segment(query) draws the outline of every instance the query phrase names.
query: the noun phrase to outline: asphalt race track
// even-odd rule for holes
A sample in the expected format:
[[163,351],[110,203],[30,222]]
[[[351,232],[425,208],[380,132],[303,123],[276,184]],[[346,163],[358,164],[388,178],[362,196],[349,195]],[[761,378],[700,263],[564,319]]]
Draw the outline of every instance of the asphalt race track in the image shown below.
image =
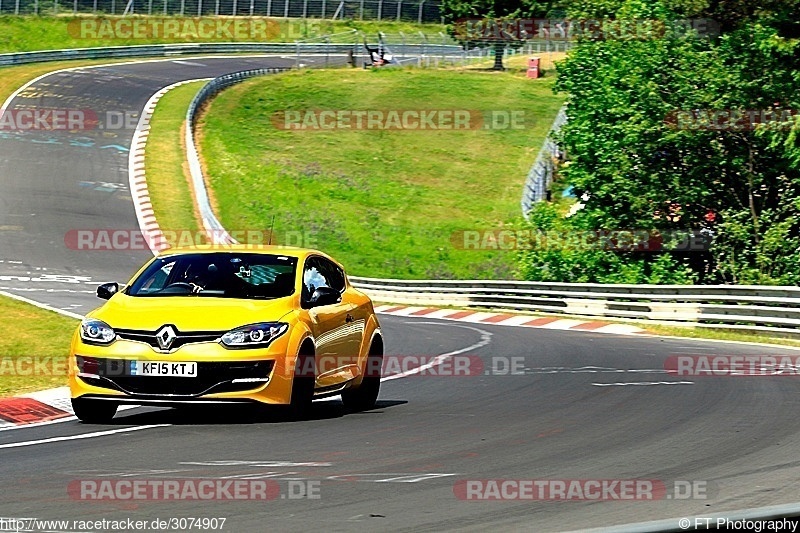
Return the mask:
[[[134,409],[121,412],[109,426],[84,425],[74,421],[0,431],[0,517],[90,520],[113,519],[226,518],[225,531],[307,530],[320,527],[333,531],[371,530],[518,529],[545,531],[583,529],[796,502],[800,470],[800,382],[790,377],[675,377],[664,372],[665,360],[671,355],[754,355],[799,354],[788,350],[747,345],[522,328],[389,316],[382,319],[388,354],[429,357],[456,352],[482,362],[482,371],[465,375],[412,375],[384,382],[378,408],[361,414],[346,413],[338,400],[315,402],[313,420],[292,423],[273,411]],[[68,249],[63,238],[70,229],[137,228],[127,184],[127,154],[133,130],[99,130],[80,133],[54,132],[1,133],[0,148],[0,289],[82,314],[100,303],[93,295],[95,284],[110,280],[125,281],[150,255],[149,251],[89,252]],[[240,57],[169,60],[73,71],[44,78],[22,93],[12,105],[105,110],[139,110],[156,90],[181,80],[209,77],[247,68],[290,65],[295,59]],[[463,501],[457,497],[459,482],[490,479],[587,480],[657,480],[669,489],[686,481],[704,487],[706,498],[662,498],[656,501]],[[280,490],[271,501],[79,501],[67,489],[83,479],[266,479]],[[505,372],[510,361],[522,362],[517,373]],[[311,497],[298,497],[298,487],[314,491]]]

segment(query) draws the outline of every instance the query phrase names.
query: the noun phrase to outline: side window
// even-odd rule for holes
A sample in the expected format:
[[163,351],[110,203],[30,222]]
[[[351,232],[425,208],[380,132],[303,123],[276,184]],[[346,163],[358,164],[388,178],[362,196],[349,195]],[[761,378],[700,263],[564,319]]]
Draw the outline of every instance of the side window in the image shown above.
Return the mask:
[[303,290],[302,299],[307,302],[316,289],[322,287],[330,287],[342,293],[345,288],[345,279],[344,274],[338,266],[324,258],[318,257],[311,257],[306,261],[303,273]]
[[319,261],[323,276],[324,276],[327,281],[329,287],[333,288],[339,292],[343,292],[345,288],[345,281],[344,274],[338,266],[326,259],[320,258]]
[[319,258],[314,257],[308,259],[304,268],[303,277],[303,287],[306,299],[310,297],[317,288],[324,287],[331,287],[322,271]]

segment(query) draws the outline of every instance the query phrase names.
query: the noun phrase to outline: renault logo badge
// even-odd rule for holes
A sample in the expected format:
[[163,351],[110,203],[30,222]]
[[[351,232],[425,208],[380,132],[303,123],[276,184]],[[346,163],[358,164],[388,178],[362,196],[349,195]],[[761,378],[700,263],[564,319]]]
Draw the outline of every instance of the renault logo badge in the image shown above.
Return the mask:
[[156,338],[161,349],[164,350],[169,350],[172,344],[177,337],[176,331],[173,327],[168,325],[169,326],[163,326],[156,334]]

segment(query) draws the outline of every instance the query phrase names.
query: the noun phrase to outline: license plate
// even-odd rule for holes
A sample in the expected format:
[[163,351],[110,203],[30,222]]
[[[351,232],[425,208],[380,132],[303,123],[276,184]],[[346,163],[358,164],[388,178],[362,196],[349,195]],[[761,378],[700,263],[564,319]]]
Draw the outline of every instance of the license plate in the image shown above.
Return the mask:
[[170,362],[148,361],[130,361],[130,372],[131,376],[149,376],[172,377],[197,377],[197,362]]

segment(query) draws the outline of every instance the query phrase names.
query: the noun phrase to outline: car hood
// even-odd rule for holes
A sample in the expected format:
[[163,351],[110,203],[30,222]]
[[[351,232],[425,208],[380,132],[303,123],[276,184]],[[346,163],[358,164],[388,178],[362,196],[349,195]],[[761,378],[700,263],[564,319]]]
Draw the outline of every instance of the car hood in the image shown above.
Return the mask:
[[269,300],[248,300],[190,296],[150,297],[132,297],[119,292],[100,308],[87,315],[102,320],[113,328],[146,330],[153,331],[166,324],[172,324],[180,331],[219,331],[232,329],[244,325],[260,322],[267,322],[279,320],[292,310],[292,297]]

